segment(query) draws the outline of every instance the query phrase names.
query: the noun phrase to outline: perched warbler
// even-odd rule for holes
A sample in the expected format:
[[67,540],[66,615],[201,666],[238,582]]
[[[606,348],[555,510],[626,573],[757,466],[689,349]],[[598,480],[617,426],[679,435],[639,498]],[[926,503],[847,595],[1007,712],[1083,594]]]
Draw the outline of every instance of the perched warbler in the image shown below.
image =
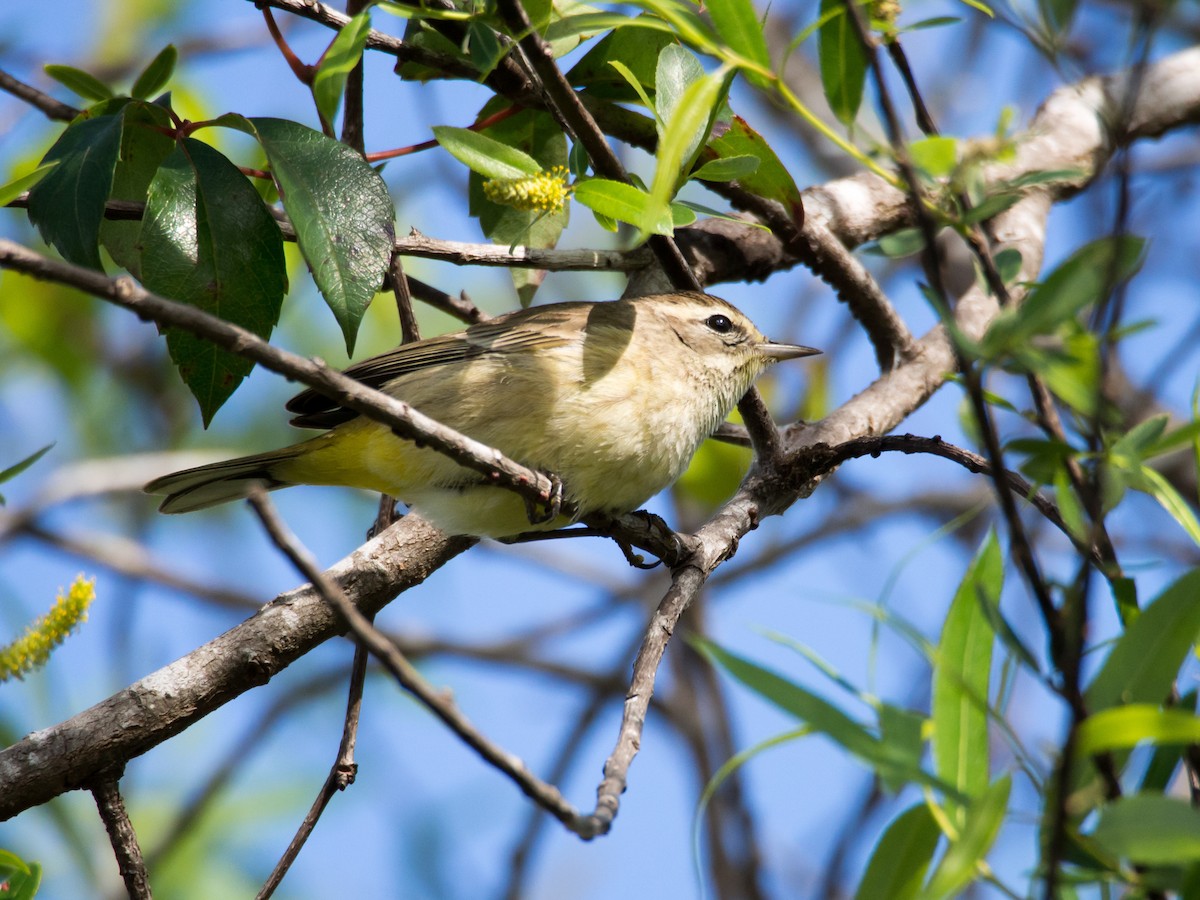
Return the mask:
[[406,402],[430,416],[524,464],[558,475],[564,486],[564,516],[532,526],[522,497],[489,484],[480,473],[461,467],[445,455],[394,435],[387,427],[344,408],[311,389],[288,402],[295,426],[330,429],[317,437],[283,449],[194,468],[155,479],[145,489],[166,496],[160,510],[179,514],[240,498],[252,482],[273,489],[299,484],[351,486],[396,496],[448,532],[497,537],[557,527],[596,511],[618,514],[634,510],[681,475],[701,442],[710,436],[764,369],[774,362],[819,353],[809,347],[769,342],[741,312],[723,300],[699,293],[672,293],[606,302],[569,302],[516,311],[452,334],[407,344],[346,369],[346,374]]

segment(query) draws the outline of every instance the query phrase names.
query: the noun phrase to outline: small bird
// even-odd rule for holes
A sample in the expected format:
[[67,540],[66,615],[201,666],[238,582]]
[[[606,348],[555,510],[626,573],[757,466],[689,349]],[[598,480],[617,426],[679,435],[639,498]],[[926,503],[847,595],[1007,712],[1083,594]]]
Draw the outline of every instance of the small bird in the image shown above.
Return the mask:
[[451,334],[407,344],[347,368],[345,374],[412,405],[422,412],[528,466],[557,475],[563,483],[563,514],[548,522],[532,524],[523,498],[434,450],[395,436],[387,427],[340,406],[316,391],[306,390],[286,404],[296,426],[330,430],[287,448],[185,470],[149,482],[146,492],[167,495],[159,509],[165,513],[184,513],[241,498],[253,482],[270,490],[300,484],[349,486],[394,495],[447,532],[496,537],[559,527],[595,512],[622,514],[633,510],[681,476],[699,445],[712,434],[765,368],[777,361],[813,355],[820,350],[768,341],[740,311],[722,299],[699,293],[670,293],[604,302],[568,302],[519,310]]

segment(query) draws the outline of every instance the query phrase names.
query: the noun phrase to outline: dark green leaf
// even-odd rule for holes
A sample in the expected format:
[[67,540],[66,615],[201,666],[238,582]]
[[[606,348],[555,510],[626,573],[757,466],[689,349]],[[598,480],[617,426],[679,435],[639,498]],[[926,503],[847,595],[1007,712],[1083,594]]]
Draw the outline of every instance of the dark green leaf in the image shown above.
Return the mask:
[[906,810],[890,823],[876,845],[855,895],[856,900],[912,900],[920,889],[941,834],[935,819],[925,803],[919,803]]
[[822,82],[827,102],[838,119],[848,127],[853,124],[862,100],[867,68],[867,59],[859,37],[845,15],[844,0],[821,0],[820,11],[822,15],[837,11],[818,31],[818,53]]
[[371,26],[368,8],[357,14],[340,29],[323,56],[312,84],[312,92],[318,111],[325,123],[333,122],[341,102],[348,76],[360,60]]
[[1003,283],[1010,286],[1019,275],[1021,270],[1022,256],[1020,251],[1014,248],[1006,248],[995,254],[994,263]]
[[138,99],[147,99],[162,90],[169,81],[174,71],[178,56],[177,49],[172,45],[167,45],[147,66],[136,79],[131,90],[131,95]]
[[78,68],[66,65],[48,64],[43,67],[47,74],[78,95],[88,100],[101,101],[114,97],[114,91],[94,76]]
[[792,176],[766,141],[740,117],[735,115],[727,129],[709,141],[700,158],[701,162],[707,163],[716,158],[724,159],[748,155],[760,160],[756,171],[738,179],[742,188],[765,199],[778,201],[796,222],[803,222],[803,206],[801,193]]
[[1166,697],[1184,659],[1200,634],[1200,570],[1192,570],[1169,587],[1145,608],[1114,645],[1103,665],[1084,693],[1087,706],[1094,713],[1122,703],[1161,703]]
[[999,192],[986,197],[981,201],[972,206],[961,218],[961,224],[970,225],[985,221],[1012,207],[1021,199],[1021,194],[1014,192]]
[[[935,659],[932,688],[933,756],[935,772],[945,781],[956,786],[960,793],[969,798],[981,797],[989,782],[988,699],[994,633],[984,608],[998,608],[1003,581],[1003,559],[995,532],[991,530],[976,557],[972,560],[950,606]],[[948,799],[946,812],[957,827],[962,826],[967,811]]]
[[[245,176],[219,152],[195,139],[188,139],[163,162],[150,187],[142,231],[144,284],[152,290],[192,305],[268,338],[276,322],[287,283],[280,229]],[[250,370],[253,363],[186,332],[171,329],[167,334],[168,349],[186,384],[199,402],[205,426]]]
[[1185,801],[1157,794],[1142,794],[1119,798],[1102,811],[1100,819],[1090,837],[1115,856],[1142,864],[1178,864],[1200,860],[1200,810],[1194,809]]
[[941,16],[928,18],[897,29],[897,33],[905,33],[918,31],[932,28],[945,26],[959,23],[962,18],[951,16]]
[[[171,121],[167,111],[157,105],[145,103],[130,103],[124,110],[124,128],[121,139],[121,149],[109,194],[110,199],[145,203],[150,182],[161,163],[175,147],[175,141],[157,129],[170,127]],[[104,218],[99,227],[99,240],[114,261],[138,278],[141,270],[140,221],[126,221]]]
[[[632,19],[622,16],[618,17],[620,26],[596,44],[568,73],[569,82],[576,87],[586,87],[590,94],[605,99],[627,102],[637,99],[624,78],[609,64],[613,61],[621,62],[645,90],[654,90],[656,69],[662,49],[677,40],[670,31],[651,30],[638,26],[644,23],[665,24],[658,20],[644,14]],[[567,21],[573,21],[583,18],[577,16]]]
[[485,76],[491,72],[504,56],[507,51],[498,39],[495,31],[483,21],[478,19],[473,19],[468,26],[468,53],[472,62],[479,69],[481,76]]
[[121,145],[122,115],[116,114],[75,121],[69,126],[47,153],[42,162],[58,161],[58,165],[30,191],[28,214],[45,241],[53,246],[70,262],[98,270],[102,268],[98,248],[99,232]]
[[359,322],[379,287],[388,268],[394,244],[394,210],[388,190],[377,172],[354,150],[296,122],[271,118],[256,118],[249,121],[265,151],[284,206],[296,230],[298,245],[322,294],[343,329],[348,353],[352,353]]

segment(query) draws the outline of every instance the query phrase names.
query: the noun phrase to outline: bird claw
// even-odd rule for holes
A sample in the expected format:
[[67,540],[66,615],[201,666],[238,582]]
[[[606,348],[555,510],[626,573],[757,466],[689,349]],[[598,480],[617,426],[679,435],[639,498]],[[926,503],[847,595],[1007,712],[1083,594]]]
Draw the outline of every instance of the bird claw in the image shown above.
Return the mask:
[[527,518],[532,525],[540,525],[555,520],[562,512],[564,504],[564,488],[562,480],[552,473],[548,475],[551,484],[551,489],[548,497],[538,503],[527,497],[524,498]]

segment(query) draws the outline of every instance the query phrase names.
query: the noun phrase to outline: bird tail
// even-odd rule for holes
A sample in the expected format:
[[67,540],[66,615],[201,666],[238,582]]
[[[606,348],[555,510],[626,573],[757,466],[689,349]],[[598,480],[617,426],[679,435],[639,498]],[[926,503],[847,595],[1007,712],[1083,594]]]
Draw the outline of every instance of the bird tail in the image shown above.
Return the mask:
[[150,482],[143,488],[146,493],[167,495],[159,507],[161,512],[171,514],[188,512],[243,498],[253,484],[257,484],[270,491],[296,483],[279,477],[279,465],[296,458],[299,445],[290,448],[205,465],[166,475]]

